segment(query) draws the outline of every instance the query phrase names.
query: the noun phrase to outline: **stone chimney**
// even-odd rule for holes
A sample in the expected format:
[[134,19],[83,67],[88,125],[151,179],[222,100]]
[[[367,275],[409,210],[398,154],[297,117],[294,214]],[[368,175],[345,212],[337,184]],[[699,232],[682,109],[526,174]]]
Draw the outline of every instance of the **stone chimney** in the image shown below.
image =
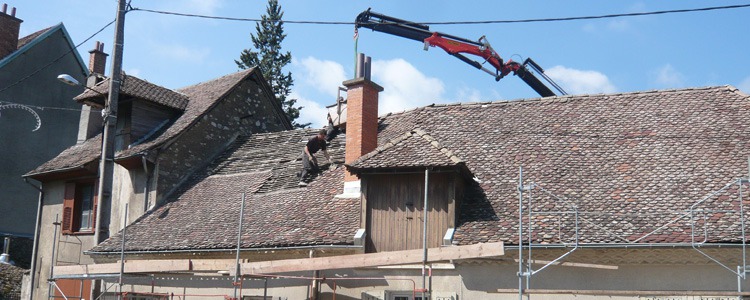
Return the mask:
[[[345,158],[345,163],[349,164],[357,160],[359,157],[372,151],[377,147],[378,123],[378,102],[379,92],[383,91],[383,88],[370,80],[370,72],[371,58],[361,53],[358,56],[355,79],[344,81],[343,84],[347,89],[346,143]],[[359,194],[360,190],[360,184],[358,176],[347,171],[345,178],[344,194]]]
[[94,74],[103,75],[105,74],[105,69],[106,61],[108,54],[104,53],[104,44],[98,41],[97,41],[94,49],[89,51],[90,57],[88,66],[90,73]]
[[0,15],[0,59],[4,58],[17,50],[20,30],[20,25],[23,21],[15,17],[16,9],[15,7],[11,8],[10,14],[7,13],[8,5],[3,3]]

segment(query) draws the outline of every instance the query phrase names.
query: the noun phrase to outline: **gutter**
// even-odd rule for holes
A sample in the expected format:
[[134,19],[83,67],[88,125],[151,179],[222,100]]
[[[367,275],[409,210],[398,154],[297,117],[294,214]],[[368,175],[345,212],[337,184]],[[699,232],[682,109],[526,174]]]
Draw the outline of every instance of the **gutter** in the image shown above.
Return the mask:
[[32,258],[30,270],[30,279],[31,285],[30,300],[33,299],[34,291],[34,285],[36,281],[37,257],[39,248],[39,242],[41,226],[41,220],[43,208],[43,203],[44,195],[42,183],[38,186],[33,184],[28,181],[28,178],[24,177],[24,182],[25,182],[34,188],[39,191],[38,203],[36,219],[34,235],[34,240],[32,252]]
[[77,166],[58,169],[47,171],[36,173],[28,173],[21,176],[25,179],[29,177],[33,178],[36,176],[48,175],[57,173],[61,173],[78,170],[85,170],[87,169],[85,165],[92,162],[97,159],[95,159],[91,161],[85,162],[81,165]]

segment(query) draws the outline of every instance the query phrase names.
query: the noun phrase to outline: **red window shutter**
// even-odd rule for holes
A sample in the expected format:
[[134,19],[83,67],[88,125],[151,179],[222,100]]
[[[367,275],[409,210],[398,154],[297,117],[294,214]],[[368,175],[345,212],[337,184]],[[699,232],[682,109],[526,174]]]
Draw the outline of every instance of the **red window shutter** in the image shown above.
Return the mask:
[[97,214],[98,198],[98,178],[97,180],[94,184],[93,195],[93,206],[92,211],[91,224],[92,232],[95,232],[96,228],[96,221],[97,217],[96,212]]
[[74,215],[75,210],[74,208],[75,204],[76,186],[75,182],[71,182],[65,184],[64,198],[63,205],[62,228],[62,233],[67,234],[72,233],[73,229]]

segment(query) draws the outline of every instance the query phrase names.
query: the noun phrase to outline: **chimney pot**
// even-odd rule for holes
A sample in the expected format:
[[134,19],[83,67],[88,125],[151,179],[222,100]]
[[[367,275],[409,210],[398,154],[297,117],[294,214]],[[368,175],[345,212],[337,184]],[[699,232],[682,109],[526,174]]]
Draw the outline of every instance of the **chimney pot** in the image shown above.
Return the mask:
[[94,49],[89,51],[90,55],[89,64],[89,69],[90,73],[94,73],[102,75],[104,74],[106,67],[106,58],[109,55],[103,52],[104,44],[99,41],[97,41],[95,45]]
[[[368,63],[371,59],[362,55],[358,55],[358,63],[357,78],[342,83],[347,89],[346,143],[345,158],[345,163],[349,164],[357,160],[359,157],[372,151],[377,147],[378,121],[378,97],[383,88],[370,80]],[[345,179],[346,182],[353,182],[358,180],[357,176],[347,172]]]
[[20,31],[21,20],[15,17],[16,8],[14,6],[11,10],[11,15],[7,14],[8,4],[2,4],[2,14],[0,14],[0,60],[6,57],[17,50]]

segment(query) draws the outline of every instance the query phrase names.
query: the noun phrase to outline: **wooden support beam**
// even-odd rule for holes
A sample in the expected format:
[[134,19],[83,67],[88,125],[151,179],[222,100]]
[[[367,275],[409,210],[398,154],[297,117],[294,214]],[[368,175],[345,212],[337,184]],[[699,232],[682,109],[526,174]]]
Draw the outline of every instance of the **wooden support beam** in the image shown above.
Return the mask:
[[[615,265],[592,264],[588,263],[564,262],[559,262],[552,263],[552,261],[540,260],[531,260],[530,262],[533,264],[538,264],[545,265],[551,263],[553,264],[551,265],[562,266],[572,267],[593,268],[599,269],[616,270],[620,268]],[[517,263],[518,259],[513,260]]]
[[[241,264],[242,274],[268,274],[301,271],[386,266],[421,263],[423,253],[421,249],[412,250],[365,254],[360,254],[313,258],[295,259],[246,263]],[[173,260],[126,260],[124,266],[124,273],[168,273],[189,272],[193,273],[227,271],[234,273],[234,260],[228,259],[175,259]],[[454,246],[428,249],[428,263],[462,259],[486,257],[495,257],[504,255],[503,243],[487,243],[464,246]],[[82,265],[55,266],[54,276],[111,274],[120,273],[120,262],[113,263]]]
[[[174,260],[125,260],[124,273],[159,273],[182,272],[213,272],[224,271],[230,268],[234,265],[234,260],[224,259],[199,259],[195,260],[187,259],[178,259]],[[110,274],[119,273],[120,269],[120,262],[114,263],[79,265],[56,266],[54,270],[54,275],[83,275]]]
[[[421,263],[423,258],[423,249],[363,254],[359,254],[325,257],[255,262],[241,264],[241,271],[243,275],[285,273],[290,272],[357,268]],[[504,255],[503,243],[483,243],[464,246],[453,246],[428,249],[428,263],[464,259],[487,257],[495,257]],[[229,270],[232,275],[234,270]]]

